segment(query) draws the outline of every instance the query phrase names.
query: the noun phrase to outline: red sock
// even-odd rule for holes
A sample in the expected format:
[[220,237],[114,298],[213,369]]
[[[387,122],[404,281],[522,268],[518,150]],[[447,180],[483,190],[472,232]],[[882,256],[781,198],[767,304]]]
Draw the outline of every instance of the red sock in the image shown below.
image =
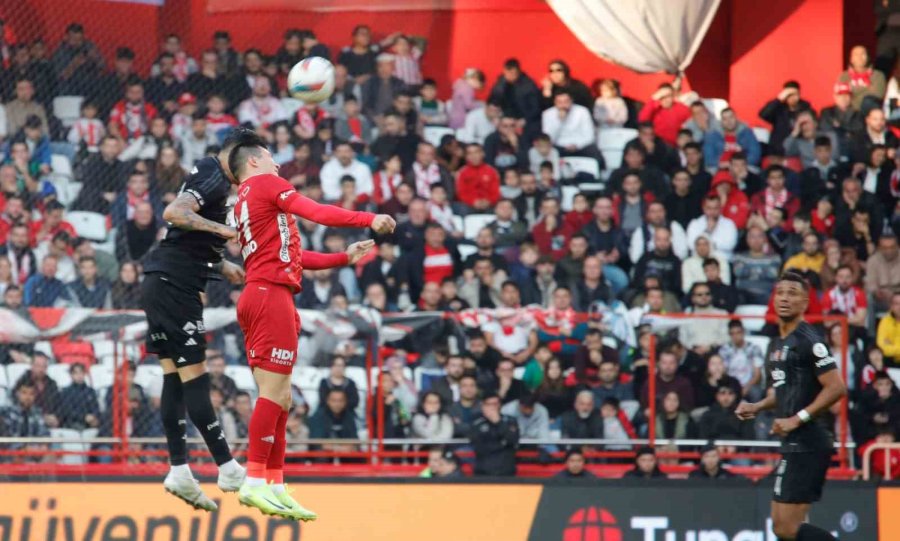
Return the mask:
[[251,473],[258,473],[260,464],[264,470],[276,439],[276,426],[282,411],[281,406],[261,396],[257,401],[248,429],[249,448],[247,453],[248,465],[248,476],[257,477]]
[[266,466],[266,478],[268,482],[279,484],[283,484],[283,472],[286,448],[286,423],[290,412],[282,410],[275,428],[275,442],[271,449]]

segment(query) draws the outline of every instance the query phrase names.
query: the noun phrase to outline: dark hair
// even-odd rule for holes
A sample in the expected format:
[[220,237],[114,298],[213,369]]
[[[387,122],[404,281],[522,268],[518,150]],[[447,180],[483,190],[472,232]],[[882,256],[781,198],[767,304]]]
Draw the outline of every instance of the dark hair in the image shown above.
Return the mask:
[[738,319],[734,319],[729,321],[728,326],[729,330],[737,328],[738,329],[744,330],[744,327],[742,322]]
[[708,257],[704,259],[702,263],[702,267],[713,266],[719,268],[720,264],[718,260],[714,258],[713,258]]
[[637,129],[642,129],[647,128],[654,129],[654,126],[652,122],[648,121],[643,121],[638,123],[637,127],[639,128]]
[[509,58],[504,62],[503,69],[515,69],[521,71],[521,66],[519,60],[516,58]]
[[418,412],[424,415],[424,406],[425,402],[429,396],[437,396],[439,404],[439,409],[438,413],[439,415],[444,413],[444,402],[440,394],[433,390],[422,392],[419,403],[417,408]]
[[814,147],[832,147],[832,142],[830,138],[826,136],[817,136],[814,140]]
[[570,67],[566,62],[560,59],[554,59],[549,63],[548,67],[554,64],[558,64],[566,79],[569,79],[571,75]]
[[692,149],[697,151],[698,152],[702,153],[702,146],[698,143],[693,141],[688,143],[684,146],[684,150]]
[[233,175],[237,178],[237,173],[240,167],[245,164],[248,156],[252,154],[257,155],[264,149],[268,147],[267,142],[259,135],[251,130],[243,128],[238,128],[230,133],[221,146],[225,149],[231,148],[228,157],[228,165]]
[[800,83],[795,80],[789,80],[784,83],[783,88],[793,88],[799,91],[800,89]]
[[733,153],[730,159],[730,161],[740,160],[745,161],[748,159],[746,153],[743,151],[738,151],[734,153]]
[[[427,86],[432,86],[436,87],[437,85],[436,81],[434,79],[430,78],[425,78],[422,83],[422,87]],[[346,97],[345,100],[346,102]]]
[[537,397],[535,394],[529,391],[525,391],[519,398],[519,405],[527,407],[534,407],[537,402],[538,402]]
[[484,393],[481,400],[482,400],[482,404],[483,404],[489,400],[494,399],[500,399],[499,395],[496,392],[490,391]]
[[126,59],[133,60],[135,57],[135,53],[131,48],[127,47],[119,47],[116,51],[116,59]]
[[786,270],[780,275],[778,280],[779,282],[783,281],[794,282],[799,284],[806,293],[809,289],[809,285],[804,275],[797,270],[792,268]]
[[518,292],[522,292],[520,287],[515,281],[511,280],[507,280],[503,282],[501,286],[501,290],[507,288],[507,287],[511,287],[515,288]]

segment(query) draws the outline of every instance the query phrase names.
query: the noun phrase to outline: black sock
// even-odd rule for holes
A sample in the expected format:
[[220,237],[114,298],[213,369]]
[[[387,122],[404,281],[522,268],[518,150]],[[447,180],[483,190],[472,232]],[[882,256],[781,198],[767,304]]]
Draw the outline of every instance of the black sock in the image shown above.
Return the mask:
[[232,456],[223,432],[210,399],[210,378],[208,374],[204,374],[196,378],[183,383],[184,400],[191,420],[202,435],[217,465],[221,465],[231,460]]
[[807,523],[802,523],[800,526],[796,537],[796,541],[837,541],[836,538],[827,531]]
[[186,412],[181,381],[177,373],[164,374],[160,406],[161,418],[167,440],[170,465],[175,466],[187,464],[186,425]]

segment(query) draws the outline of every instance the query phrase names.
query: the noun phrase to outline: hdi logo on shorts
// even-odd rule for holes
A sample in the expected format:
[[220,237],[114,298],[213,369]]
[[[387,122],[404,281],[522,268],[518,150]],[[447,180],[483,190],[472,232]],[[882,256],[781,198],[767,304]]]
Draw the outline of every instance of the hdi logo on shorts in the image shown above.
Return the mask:
[[288,349],[272,348],[271,359],[289,360],[293,360],[294,356],[294,351]]

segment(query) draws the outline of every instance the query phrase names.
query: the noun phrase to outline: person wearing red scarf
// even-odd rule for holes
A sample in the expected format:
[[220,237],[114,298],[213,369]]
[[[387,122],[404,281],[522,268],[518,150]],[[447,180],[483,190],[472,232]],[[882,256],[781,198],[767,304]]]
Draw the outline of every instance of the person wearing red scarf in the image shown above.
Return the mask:
[[118,130],[118,135],[128,142],[140,137],[148,131],[150,122],[158,113],[154,105],[144,100],[144,90],[143,83],[138,79],[134,79],[127,84],[124,99],[115,104],[110,114],[110,125]]
[[500,197],[500,178],[497,170],[484,162],[484,151],[480,144],[471,144],[466,147],[466,158],[467,164],[459,171],[457,179],[457,199],[466,205],[480,212],[486,212],[496,204]]
[[50,241],[60,232],[66,232],[73,239],[78,236],[73,226],[69,223],[63,220],[63,212],[65,207],[56,200],[51,200],[46,206],[43,215],[43,219],[31,223],[30,228],[30,244],[33,249],[41,243],[46,241]]
[[775,208],[783,208],[785,215],[785,229],[790,230],[793,217],[800,207],[800,200],[785,188],[786,175],[783,166],[771,166],[766,171],[767,188],[755,194],[750,201],[750,212],[765,217]]
[[885,76],[879,71],[873,69],[869,62],[869,56],[866,48],[860,44],[851,49],[848,69],[840,74],[838,82],[849,84],[851,89],[852,95],[851,105],[854,110],[860,111],[867,96],[874,106],[880,107],[886,91],[886,85]]
[[748,198],[738,187],[736,181],[728,171],[722,170],[717,173],[713,179],[710,194],[718,197],[722,203],[722,215],[732,220],[738,229],[743,229],[746,225],[749,217],[750,209],[750,204]]

